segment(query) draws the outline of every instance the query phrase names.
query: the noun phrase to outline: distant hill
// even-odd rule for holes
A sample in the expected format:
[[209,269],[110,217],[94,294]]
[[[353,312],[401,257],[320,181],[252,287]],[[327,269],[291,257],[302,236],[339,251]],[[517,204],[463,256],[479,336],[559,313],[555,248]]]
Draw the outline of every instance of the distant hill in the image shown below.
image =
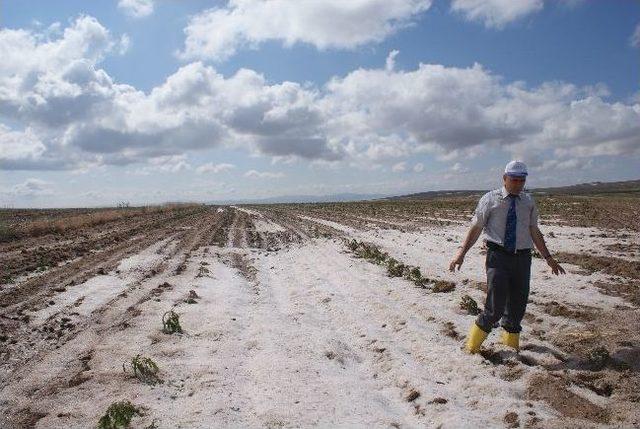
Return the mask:
[[[608,182],[592,182],[566,186],[528,189],[528,192],[540,195],[546,194],[563,195],[588,195],[599,194],[622,193],[640,193],[640,180],[629,180],[631,181]],[[391,197],[385,198],[389,200],[420,199],[430,199],[455,196],[460,197],[477,196],[482,194],[488,190],[446,190],[442,191],[431,191]]]
[[[453,197],[473,197],[481,195],[488,190],[442,190],[438,191],[430,191],[398,196],[390,196],[379,194],[364,194],[346,193],[320,196],[302,195],[281,196],[259,199],[245,199],[212,201],[207,204],[216,205],[249,204],[307,203],[347,202],[354,201],[389,200],[424,199],[431,199]],[[585,195],[615,193],[640,193],[640,180],[616,182],[593,182],[559,187],[535,188],[527,191],[540,195],[546,194],[567,195]]]
[[343,202],[354,201],[373,200],[385,198],[387,195],[377,194],[365,194],[343,193],[344,194],[325,195],[321,196],[303,195],[282,196],[259,199],[246,199],[230,200],[210,202],[209,204],[219,205],[240,204],[266,204],[289,203],[308,203]]
[[584,195],[610,193],[636,193],[640,192],[640,180],[629,180],[631,181],[608,182],[593,182],[560,187],[540,188],[533,189],[533,192],[539,194],[557,194]]

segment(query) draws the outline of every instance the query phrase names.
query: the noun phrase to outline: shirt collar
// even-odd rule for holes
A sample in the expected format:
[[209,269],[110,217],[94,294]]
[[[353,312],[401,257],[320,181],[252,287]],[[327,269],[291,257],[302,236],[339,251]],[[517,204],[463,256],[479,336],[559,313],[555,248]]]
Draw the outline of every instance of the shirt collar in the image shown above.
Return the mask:
[[[501,189],[501,195],[503,199],[506,199],[509,195],[509,193],[507,191],[505,186],[504,185]],[[519,199],[521,199],[521,195],[517,195],[515,196]]]

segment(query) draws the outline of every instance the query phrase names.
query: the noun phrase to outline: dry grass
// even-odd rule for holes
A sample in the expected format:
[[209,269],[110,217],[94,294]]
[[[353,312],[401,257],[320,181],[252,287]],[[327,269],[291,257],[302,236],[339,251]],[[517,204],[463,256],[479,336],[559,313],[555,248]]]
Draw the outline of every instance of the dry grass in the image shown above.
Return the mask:
[[[102,209],[87,213],[77,215],[65,216],[53,219],[43,219],[35,220],[19,224],[10,229],[10,234],[4,234],[0,237],[0,241],[10,241],[10,239],[33,237],[37,237],[49,234],[62,234],[77,230],[96,226],[119,220],[141,216],[156,213],[176,211],[195,207],[200,205],[194,204],[181,204],[173,203],[160,206],[153,206],[137,208],[109,209]],[[6,236],[6,240],[2,240],[2,236]]]

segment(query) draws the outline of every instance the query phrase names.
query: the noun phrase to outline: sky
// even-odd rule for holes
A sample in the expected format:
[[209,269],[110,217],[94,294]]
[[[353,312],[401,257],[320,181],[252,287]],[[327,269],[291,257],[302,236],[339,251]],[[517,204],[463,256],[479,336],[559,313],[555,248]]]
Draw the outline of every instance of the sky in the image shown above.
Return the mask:
[[209,202],[297,195],[369,194],[394,195],[445,189],[488,189],[500,186],[503,167],[511,159],[523,160],[529,166],[528,188],[589,182],[640,179],[640,0],[546,0],[104,0],[2,0],[0,10],[0,207],[81,207],[112,206],[122,202],[137,205],[170,202]]

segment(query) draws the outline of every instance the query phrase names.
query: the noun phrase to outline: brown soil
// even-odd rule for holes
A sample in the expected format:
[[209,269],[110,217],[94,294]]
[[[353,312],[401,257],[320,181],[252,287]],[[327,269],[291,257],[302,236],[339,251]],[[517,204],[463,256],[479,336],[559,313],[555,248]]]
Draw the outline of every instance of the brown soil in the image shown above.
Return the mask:
[[530,379],[526,394],[528,398],[534,400],[542,400],[548,403],[548,405],[565,417],[578,420],[578,419],[605,424],[609,422],[611,417],[609,411],[592,403],[572,392],[568,389],[569,385],[563,378],[549,374],[536,374]]
[[579,309],[561,304],[555,301],[544,303],[543,309],[546,313],[552,316],[564,317],[580,321],[591,321],[596,319],[598,309],[594,307],[589,307],[583,306]]
[[568,263],[577,265],[591,273],[598,271],[611,275],[626,277],[632,279],[640,279],[640,262],[631,262],[627,260],[613,257],[597,256],[564,252],[561,252],[556,255],[556,259],[562,263]]
[[594,285],[600,289],[604,294],[622,297],[633,305],[640,306],[640,281],[627,281],[629,282],[615,283],[595,282]]
[[[146,279],[156,276],[168,269],[167,260],[181,254],[183,260],[194,250],[207,244],[214,231],[220,228],[220,215],[213,210],[200,211],[169,220],[159,229],[155,224],[148,225],[154,228],[129,241],[121,243],[100,252],[92,253],[66,265],[53,269],[39,276],[21,283],[5,291],[0,295],[3,305],[0,309],[0,329],[6,338],[0,351],[1,360],[0,369],[5,373],[14,372],[31,358],[42,352],[59,347],[97,321],[80,317],[73,313],[55,314],[39,328],[35,329],[30,326],[26,311],[46,307],[48,302],[55,302],[55,295],[69,287],[74,287],[100,271],[104,274],[116,267],[123,258],[169,236],[173,236],[177,244],[161,263],[146,274]],[[149,291],[125,312],[114,326],[120,329],[138,314],[136,307],[140,303],[155,297],[163,292],[167,285],[163,285]],[[106,306],[95,311],[92,318],[100,318],[110,306]],[[81,374],[70,383],[83,382]],[[126,299],[128,294],[124,292],[115,299]],[[139,285],[135,283],[130,287],[134,289]],[[10,380],[2,380],[1,385]]]

